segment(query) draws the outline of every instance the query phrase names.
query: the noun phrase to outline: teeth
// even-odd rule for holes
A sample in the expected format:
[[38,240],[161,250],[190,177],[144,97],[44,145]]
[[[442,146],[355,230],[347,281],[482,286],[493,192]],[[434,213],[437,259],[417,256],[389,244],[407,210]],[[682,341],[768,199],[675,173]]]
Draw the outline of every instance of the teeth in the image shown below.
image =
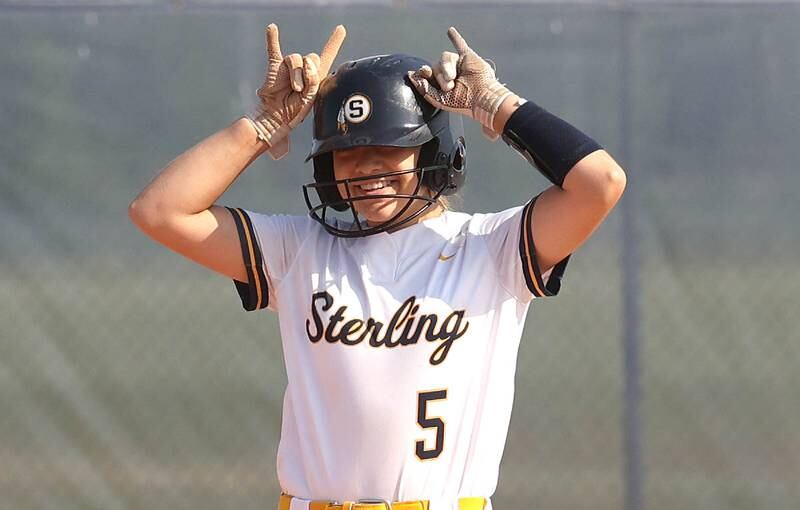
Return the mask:
[[388,185],[389,183],[383,179],[377,182],[360,184],[360,188],[366,191],[370,191],[382,189]]

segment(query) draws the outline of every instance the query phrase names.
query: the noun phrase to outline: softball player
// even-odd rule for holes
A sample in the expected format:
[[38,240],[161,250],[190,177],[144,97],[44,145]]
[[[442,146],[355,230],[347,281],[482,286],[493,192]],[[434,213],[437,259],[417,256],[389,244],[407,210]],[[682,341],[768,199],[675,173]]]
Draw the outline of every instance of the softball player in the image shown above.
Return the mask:
[[[267,26],[268,66],[258,115],[241,119],[193,147],[169,164],[129,207],[132,220],[153,239],[207,267],[232,278],[246,310],[269,308],[278,313],[288,381],[284,400],[277,468],[281,487],[280,510],[339,508],[423,510],[491,508],[511,412],[516,356],[527,310],[533,298],[557,294],[570,254],[590,236],[622,195],[626,174],[593,139],[499,83],[491,66],[473,51],[453,27],[448,33],[456,52],[445,51],[435,65],[403,54],[372,56],[346,62],[327,75],[345,37],[344,27],[337,27],[320,55],[282,55],[277,26]],[[466,145],[458,127],[462,115],[478,121],[489,139],[502,138],[553,182],[553,186],[522,205],[496,213],[468,214],[448,210],[445,197],[458,191],[465,181]],[[311,214],[301,217],[270,215],[213,205],[244,169],[266,150],[276,159],[288,153],[290,132],[314,108],[314,138],[308,159],[313,161],[314,181],[302,188]]]

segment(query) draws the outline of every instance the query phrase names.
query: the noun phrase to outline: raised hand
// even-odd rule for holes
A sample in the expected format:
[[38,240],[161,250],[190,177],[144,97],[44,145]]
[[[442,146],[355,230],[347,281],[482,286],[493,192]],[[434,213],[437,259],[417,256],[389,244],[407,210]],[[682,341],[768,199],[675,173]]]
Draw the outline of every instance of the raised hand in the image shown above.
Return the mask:
[[490,64],[469,47],[465,40],[453,26],[448,29],[448,36],[458,53],[445,51],[438,62],[432,68],[426,65],[414,72],[409,72],[409,78],[420,94],[424,95],[427,101],[438,108],[463,114],[481,123],[483,132],[490,140],[499,138],[493,127],[494,118],[505,98],[513,94],[510,90],[497,80],[494,70]]
[[268,60],[264,84],[256,91],[260,99],[259,110],[253,121],[258,137],[269,145],[269,153],[273,159],[280,159],[289,152],[289,132],[303,121],[311,108],[321,82],[326,78],[346,35],[346,29],[341,25],[336,26],[320,54],[310,53],[304,56],[294,53],[284,57],[281,51],[278,26],[270,23],[266,28],[266,47]]

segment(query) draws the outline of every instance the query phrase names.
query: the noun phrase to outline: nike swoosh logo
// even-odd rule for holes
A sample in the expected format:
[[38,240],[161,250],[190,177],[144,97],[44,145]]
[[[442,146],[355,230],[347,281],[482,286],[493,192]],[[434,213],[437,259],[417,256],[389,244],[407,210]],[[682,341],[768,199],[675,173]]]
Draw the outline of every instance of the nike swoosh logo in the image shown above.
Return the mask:
[[449,256],[445,256],[442,254],[439,255],[438,259],[441,261],[446,261],[452,258],[457,254],[455,252],[454,254]]

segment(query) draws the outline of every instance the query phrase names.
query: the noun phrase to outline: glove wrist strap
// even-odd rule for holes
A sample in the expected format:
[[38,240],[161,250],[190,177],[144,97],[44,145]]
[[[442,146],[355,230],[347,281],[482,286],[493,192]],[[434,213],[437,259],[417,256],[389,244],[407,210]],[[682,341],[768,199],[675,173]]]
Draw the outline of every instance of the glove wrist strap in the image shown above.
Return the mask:
[[276,140],[276,134],[280,126],[279,126],[266,115],[260,114],[255,119],[248,115],[244,116],[251,124],[256,132],[258,139],[266,144],[268,153],[272,159],[277,160],[282,159],[289,151],[289,138],[288,134],[285,136]]
[[499,82],[494,82],[493,84],[483,89],[475,99],[473,107],[473,118],[483,125],[483,132],[490,140],[495,140],[500,136],[494,132],[494,119],[505,99],[513,94],[505,85]]
[[248,116],[247,118],[250,122],[256,132],[258,140],[265,142],[269,145],[269,139],[268,134],[260,124],[253,119]]
[[263,141],[270,145],[276,131],[277,131],[277,127],[270,121],[267,115],[261,113],[254,118],[248,115],[247,117],[252,124],[257,133],[258,139]]

